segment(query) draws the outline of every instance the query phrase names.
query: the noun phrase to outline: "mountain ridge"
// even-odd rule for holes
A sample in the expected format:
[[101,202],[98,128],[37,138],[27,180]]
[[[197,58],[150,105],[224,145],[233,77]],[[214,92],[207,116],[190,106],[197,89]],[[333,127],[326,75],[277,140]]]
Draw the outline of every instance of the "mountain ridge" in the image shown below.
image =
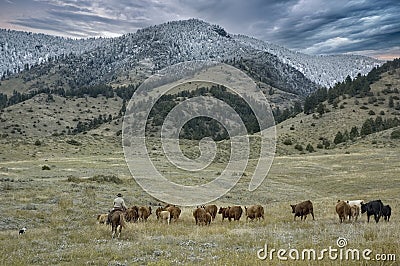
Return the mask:
[[[381,61],[368,57],[356,55],[329,55],[324,56],[308,55],[293,51],[277,45],[243,35],[231,35],[221,27],[196,19],[173,21],[141,29],[134,33],[125,34],[119,37],[76,40],[46,35],[3,30],[0,31],[0,63],[0,72],[4,79],[7,74],[17,73],[22,70],[31,68],[31,66],[58,58],[67,59],[81,57],[85,58],[84,63],[94,62],[99,55],[108,63],[105,67],[109,68],[126,70],[136,65],[141,61],[150,59],[150,72],[175,63],[191,60],[212,60],[223,61],[242,58],[261,52],[272,54],[278,58],[283,64],[287,64],[303,74],[308,79],[320,86],[331,87],[337,82],[344,80],[348,75],[353,78],[359,74],[365,75],[374,67],[380,65]],[[20,35],[25,36],[23,42],[27,46],[17,46]],[[107,75],[107,70],[103,70],[98,75]],[[61,45],[64,49],[53,49],[59,47],[64,40],[65,45]],[[18,37],[9,37],[12,35],[18,35]],[[115,51],[110,55],[110,50]]]

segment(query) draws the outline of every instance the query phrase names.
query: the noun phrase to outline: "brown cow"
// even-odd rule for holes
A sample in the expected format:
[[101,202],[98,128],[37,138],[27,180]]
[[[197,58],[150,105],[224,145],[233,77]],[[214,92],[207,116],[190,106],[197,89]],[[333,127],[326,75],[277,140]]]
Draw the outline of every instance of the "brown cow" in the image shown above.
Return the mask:
[[207,206],[203,206],[203,207],[206,211],[207,212],[211,214],[212,220],[214,220],[216,216],[218,209],[216,205],[205,205]]
[[139,208],[136,206],[132,206],[134,207],[131,207],[126,210],[125,217],[126,221],[131,222],[136,222],[138,220],[139,216],[138,211],[139,213]]
[[221,214],[222,214],[222,220],[224,220],[224,218],[228,218],[229,222],[232,219],[239,221],[243,212],[243,209],[239,206],[228,207],[226,208],[220,208],[218,213]]
[[231,207],[220,207],[219,212],[218,210],[218,214],[221,214],[222,216],[222,222],[225,218],[229,218],[229,208]]
[[358,205],[352,205],[354,206],[350,206],[351,210],[351,217],[354,218],[355,221],[357,221],[360,211],[360,209]]
[[151,209],[151,207],[141,206],[140,208],[139,206],[138,214],[138,218],[143,221],[146,221],[148,217],[152,214]]
[[160,212],[166,210],[162,207],[158,207],[156,210],[156,215],[157,219],[159,219],[160,213]]
[[[207,223],[207,213],[204,208],[199,207],[194,210],[193,212],[193,216],[195,219],[196,225],[198,224],[200,225],[204,224],[205,226]],[[212,215],[208,216],[211,217],[211,216]]]
[[246,219],[247,221],[249,217],[251,220],[258,219],[264,219],[264,208],[260,205],[254,205],[247,208],[245,205],[245,208]]
[[100,214],[97,216],[97,220],[99,224],[106,224],[108,220],[108,215],[107,213],[105,214]]
[[350,205],[347,202],[339,200],[338,201],[336,205],[336,212],[338,215],[341,223],[346,220],[346,217],[348,217],[350,221],[352,215],[351,214],[351,209]]
[[205,221],[206,225],[210,225],[212,219],[212,215],[208,212],[206,212],[206,218],[205,216],[206,220]]
[[296,217],[299,216],[301,217],[301,220],[303,220],[303,216],[304,216],[304,220],[306,220],[307,215],[310,214],[312,215],[314,221],[313,206],[313,205],[311,201],[309,200],[294,205],[290,205],[292,209],[292,213],[294,213],[294,221]]
[[243,212],[243,211],[242,207],[238,206],[234,206],[230,208],[229,209],[229,215],[228,219],[230,222],[232,217],[235,221],[237,220],[238,222],[239,220],[240,219]]
[[173,220],[177,221],[181,213],[181,209],[179,207],[173,206],[169,206],[165,208],[164,209],[170,212],[170,220],[175,219]]

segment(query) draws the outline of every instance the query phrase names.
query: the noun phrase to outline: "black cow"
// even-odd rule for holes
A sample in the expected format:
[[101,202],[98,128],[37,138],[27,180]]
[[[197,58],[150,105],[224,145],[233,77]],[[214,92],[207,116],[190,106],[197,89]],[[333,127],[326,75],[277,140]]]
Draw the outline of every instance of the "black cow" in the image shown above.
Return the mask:
[[367,221],[369,222],[371,216],[373,215],[376,222],[377,223],[378,223],[380,218],[382,215],[383,203],[380,201],[382,200],[373,200],[375,201],[371,201],[365,204],[363,203],[361,203],[361,213],[363,213],[367,212]]
[[391,207],[388,205],[384,206],[383,205],[382,214],[383,218],[384,216],[384,220],[389,222],[389,221],[391,214]]

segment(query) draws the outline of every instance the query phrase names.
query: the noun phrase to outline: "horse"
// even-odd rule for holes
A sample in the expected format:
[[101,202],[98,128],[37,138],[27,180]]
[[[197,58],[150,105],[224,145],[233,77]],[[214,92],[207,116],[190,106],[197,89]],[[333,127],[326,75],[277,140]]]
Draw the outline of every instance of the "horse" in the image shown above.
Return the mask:
[[112,213],[111,217],[112,233],[112,237],[113,239],[117,231],[119,225],[118,239],[120,237],[121,233],[122,227],[125,227],[124,213],[121,211],[117,210]]

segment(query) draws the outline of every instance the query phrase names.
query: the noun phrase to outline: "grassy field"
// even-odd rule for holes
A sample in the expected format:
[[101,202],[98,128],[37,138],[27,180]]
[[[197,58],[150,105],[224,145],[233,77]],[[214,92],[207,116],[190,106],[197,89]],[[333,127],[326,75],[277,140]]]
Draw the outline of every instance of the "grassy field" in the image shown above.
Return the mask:
[[[248,222],[243,218],[238,222],[221,221],[220,215],[208,226],[196,226],[192,214],[193,208],[184,207],[180,219],[169,226],[158,222],[153,213],[147,222],[129,223],[119,239],[111,239],[111,227],[95,223],[97,214],[104,213],[109,209],[116,194],[122,192],[128,205],[151,205],[155,208],[160,202],[146,194],[133,180],[126,165],[120,142],[117,138],[108,138],[87,135],[74,137],[81,145],[67,144],[68,137],[54,137],[39,139],[42,145],[34,145],[38,138],[15,139],[9,138],[0,139],[0,192],[1,207],[0,230],[0,265],[171,265],[183,264],[250,265],[381,265],[395,265],[399,262],[400,231],[398,211],[400,207],[400,153],[397,147],[371,147],[367,145],[355,145],[346,151],[339,149],[309,154],[281,156],[276,156],[268,176],[257,190],[250,193],[247,189],[255,161],[251,160],[247,173],[231,191],[214,203],[218,206],[262,204],[265,210],[265,220]],[[269,249],[314,249],[318,252],[326,248],[338,248],[336,242],[339,237],[347,238],[347,249],[372,249],[371,258],[377,254],[396,254],[396,261],[383,262],[359,260],[330,260],[326,254],[325,260],[279,260],[275,252],[272,259],[259,260],[256,253],[267,244]],[[335,204],[338,199],[362,199],[366,201],[380,199],[392,207],[393,215],[390,222],[366,223],[366,215],[362,215],[357,222],[340,223],[335,211]],[[289,204],[309,199],[314,203],[315,222],[309,216],[305,222],[298,219],[294,222]],[[18,236],[18,228],[27,227],[26,234]],[[41,170],[45,164],[51,170]],[[219,162],[212,168],[217,172]]]

